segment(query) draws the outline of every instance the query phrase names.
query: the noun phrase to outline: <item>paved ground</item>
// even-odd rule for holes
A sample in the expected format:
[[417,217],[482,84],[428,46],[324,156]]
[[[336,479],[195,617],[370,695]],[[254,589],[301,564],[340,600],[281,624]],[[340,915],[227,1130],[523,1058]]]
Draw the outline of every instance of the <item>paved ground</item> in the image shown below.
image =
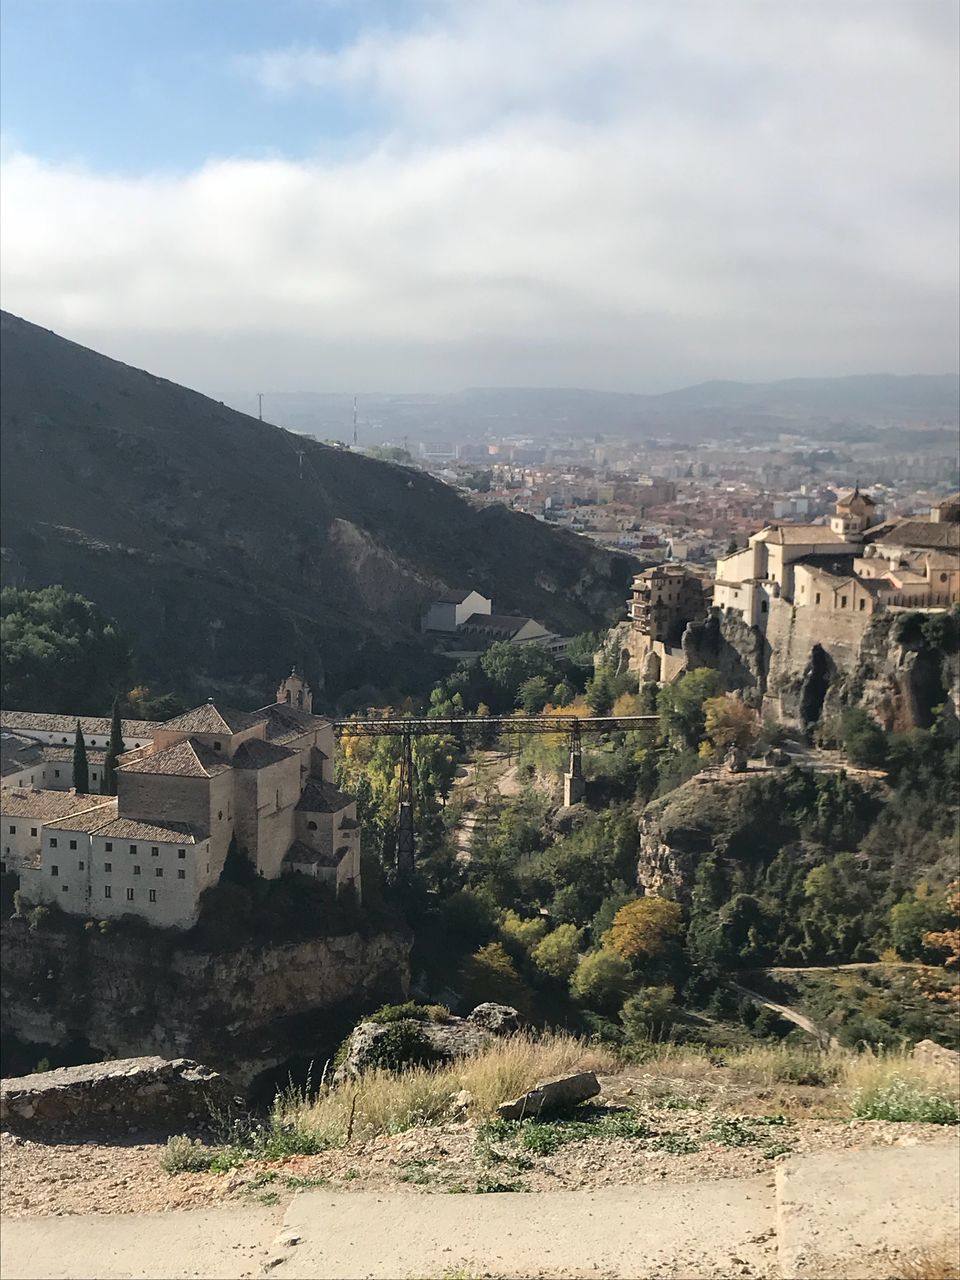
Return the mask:
[[960,1207],[960,1148],[954,1139],[931,1146],[792,1157],[773,1174],[746,1179],[570,1192],[471,1195],[298,1192],[284,1208],[233,1208],[152,1215],[62,1216],[8,1221],[0,1234],[2,1280],[117,1280],[282,1276],[313,1280],[438,1280],[470,1277],[629,1280],[774,1280],[777,1276],[801,1280],[892,1280],[897,1262],[921,1247],[942,1244],[955,1248]]

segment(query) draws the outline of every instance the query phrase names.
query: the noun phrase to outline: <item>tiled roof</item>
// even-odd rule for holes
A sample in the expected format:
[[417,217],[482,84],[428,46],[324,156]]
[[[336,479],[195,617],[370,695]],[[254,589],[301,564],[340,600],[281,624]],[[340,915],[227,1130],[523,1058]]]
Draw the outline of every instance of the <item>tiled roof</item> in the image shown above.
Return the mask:
[[258,719],[267,721],[266,736],[268,741],[283,743],[294,741],[319,728],[329,725],[329,720],[284,703],[278,703],[260,709],[254,714]]
[[[53,761],[68,761],[73,762],[73,747],[48,744],[38,744],[44,760]],[[105,762],[107,753],[105,749],[86,747],[86,756],[88,764],[100,764]]]
[[905,520],[884,533],[877,543],[881,546],[927,548],[960,551],[960,524],[955,523],[914,520]]
[[[100,734],[106,737],[110,734],[111,718],[80,717],[38,712],[2,710],[0,714],[0,727],[15,731],[59,732],[73,740],[78,720],[83,734],[88,737]],[[124,737],[137,738],[149,737],[153,730],[161,727],[160,722],[133,720],[121,720],[121,729]]]
[[234,754],[231,763],[234,768],[249,770],[256,770],[296,756],[298,754],[279,744],[258,739],[250,739],[241,744]]
[[332,784],[313,778],[308,779],[300,800],[296,806],[297,810],[308,812],[337,813],[355,801],[353,797],[341,792]]
[[837,501],[837,505],[843,507],[849,507],[854,500],[858,498],[867,506],[877,506],[876,502],[867,494],[862,492],[857,488],[854,489],[838,496]]
[[155,841],[159,843],[184,844],[196,844],[208,838],[208,832],[191,824],[164,821],[155,823],[145,820],[140,820],[118,817],[108,823],[97,831],[98,836],[123,840]]
[[755,537],[773,545],[807,545],[831,543],[843,544],[845,540],[826,525],[773,525],[761,530]]
[[77,814],[95,809],[101,812],[100,822],[108,820],[110,808],[115,811],[116,798],[65,791],[18,788],[5,788],[0,793],[0,812],[4,818],[33,818],[46,823],[67,818],[72,814]]
[[96,831],[112,822],[117,816],[117,797],[105,798],[110,803],[84,813],[78,813],[45,823],[45,830],[72,832],[84,832],[88,833]]
[[302,842],[298,841],[291,845],[284,858],[284,862],[306,865],[316,865],[335,869],[342,860],[343,854],[346,850],[338,852],[317,850]]
[[230,768],[229,761],[211,749],[192,739],[187,739],[162,750],[140,754],[118,765],[118,772],[197,777],[212,777]]
[[43,757],[42,748],[35,740],[5,731],[0,734],[0,772],[4,777],[19,772],[30,765],[42,762]]
[[162,728],[188,733],[217,733],[230,734],[242,731],[257,723],[260,717],[255,713],[246,713],[230,707],[220,706],[213,702],[208,702],[174,717],[163,723]]

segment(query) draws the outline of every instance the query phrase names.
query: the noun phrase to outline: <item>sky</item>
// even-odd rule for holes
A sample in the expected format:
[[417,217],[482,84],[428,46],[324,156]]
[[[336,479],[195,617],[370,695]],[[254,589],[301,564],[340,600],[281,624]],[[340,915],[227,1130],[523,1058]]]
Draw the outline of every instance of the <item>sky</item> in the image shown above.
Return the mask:
[[957,371],[960,298],[958,238],[958,5],[952,0],[466,0],[4,0],[0,10],[0,299],[6,309],[111,355],[204,390],[444,391],[466,386],[572,386],[653,392],[708,379]]

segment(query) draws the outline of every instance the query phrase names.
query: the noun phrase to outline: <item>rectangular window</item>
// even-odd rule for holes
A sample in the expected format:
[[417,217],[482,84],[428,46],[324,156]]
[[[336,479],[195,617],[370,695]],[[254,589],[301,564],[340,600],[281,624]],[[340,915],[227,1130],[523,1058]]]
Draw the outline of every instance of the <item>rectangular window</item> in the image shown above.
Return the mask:
[[104,898],[109,900],[112,896],[112,889],[109,885],[104,887]]
[[186,851],[183,849],[178,849],[177,854],[178,852],[178,859],[183,860],[186,858]]
[[156,890],[149,890],[149,901],[153,903],[157,902],[157,894]]
[[821,601],[821,593],[817,591],[815,598],[815,603],[820,605]]
[[55,777],[59,778],[61,776],[61,772],[59,769],[55,769],[54,772]]
[[126,898],[129,902],[134,900],[134,890],[131,888],[127,888],[126,893]]
[[92,780],[96,781],[98,777],[98,775],[96,771],[95,771],[91,773]]
[[69,850],[77,850],[77,840],[69,840]]
[[50,848],[57,848],[57,838],[51,838],[49,842]]
[[163,870],[162,866],[155,869],[155,877],[162,878],[163,874]]
[[38,828],[33,827],[35,828],[31,828],[31,836],[36,837],[38,834]]
[[57,877],[59,873],[59,866],[55,864],[51,866],[51,877]]
[[104,862],[104,873],[112,873],[112,862]]
[[178,869],[178,879],[185,880],[186,876],[185,869]]
[[214,750],[218,751],[222,749],[222,745],[220,741],[214,741],[213,746]]
[[134,865],[133,872],[134,876],[139,876],[141,873],[141,867],[138,865]]
[[847,607],[847,600],[848,600],[847,596],[841,596],[841,608],[844,609]]
[[79,861],[78,864],[78,869],[82,871],[85,869],[85,864],[83,861]]
[[113,846],[112,842],[105,842],[104,848],[106,852],[113,852]]
[[9,834],[13,835],[16,834],[16,826],[14,825],[10,825],[9,828]]
[[158,847],[151,847],[151,856],[155,857],[159,856],[159,851]]
[[864,612],[865,608],[865,603],[866,605],[865,599],[861,598],[859,602],[859,610]]
[[62,885],[62,892],[66,892],[65,893],[69,891],[69,887],[67,884],[63,884],[65,885]]

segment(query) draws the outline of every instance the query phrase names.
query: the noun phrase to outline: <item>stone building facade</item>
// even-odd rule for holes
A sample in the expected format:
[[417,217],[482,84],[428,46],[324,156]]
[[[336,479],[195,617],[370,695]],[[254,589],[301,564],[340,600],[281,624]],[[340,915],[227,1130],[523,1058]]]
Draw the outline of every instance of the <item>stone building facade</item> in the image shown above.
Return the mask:
[[295,671],[279,686],[276,703],[249,713],[209,702],[150,728],[149,738],[120,756],[116,772],[117,794],[110,809],[73,810],[43,825],[38,858],[20,867],[21,889],[29,902],[55,902],[65,910],[101,918],[133,913],[159,926],[187,928],[196,920],[201,892],[219,880],[232,839],[267,879],[295,870],[360,895],[360,846],[355,800],[334,787],[335,738],[330,720],[313,714],[309,686]]

